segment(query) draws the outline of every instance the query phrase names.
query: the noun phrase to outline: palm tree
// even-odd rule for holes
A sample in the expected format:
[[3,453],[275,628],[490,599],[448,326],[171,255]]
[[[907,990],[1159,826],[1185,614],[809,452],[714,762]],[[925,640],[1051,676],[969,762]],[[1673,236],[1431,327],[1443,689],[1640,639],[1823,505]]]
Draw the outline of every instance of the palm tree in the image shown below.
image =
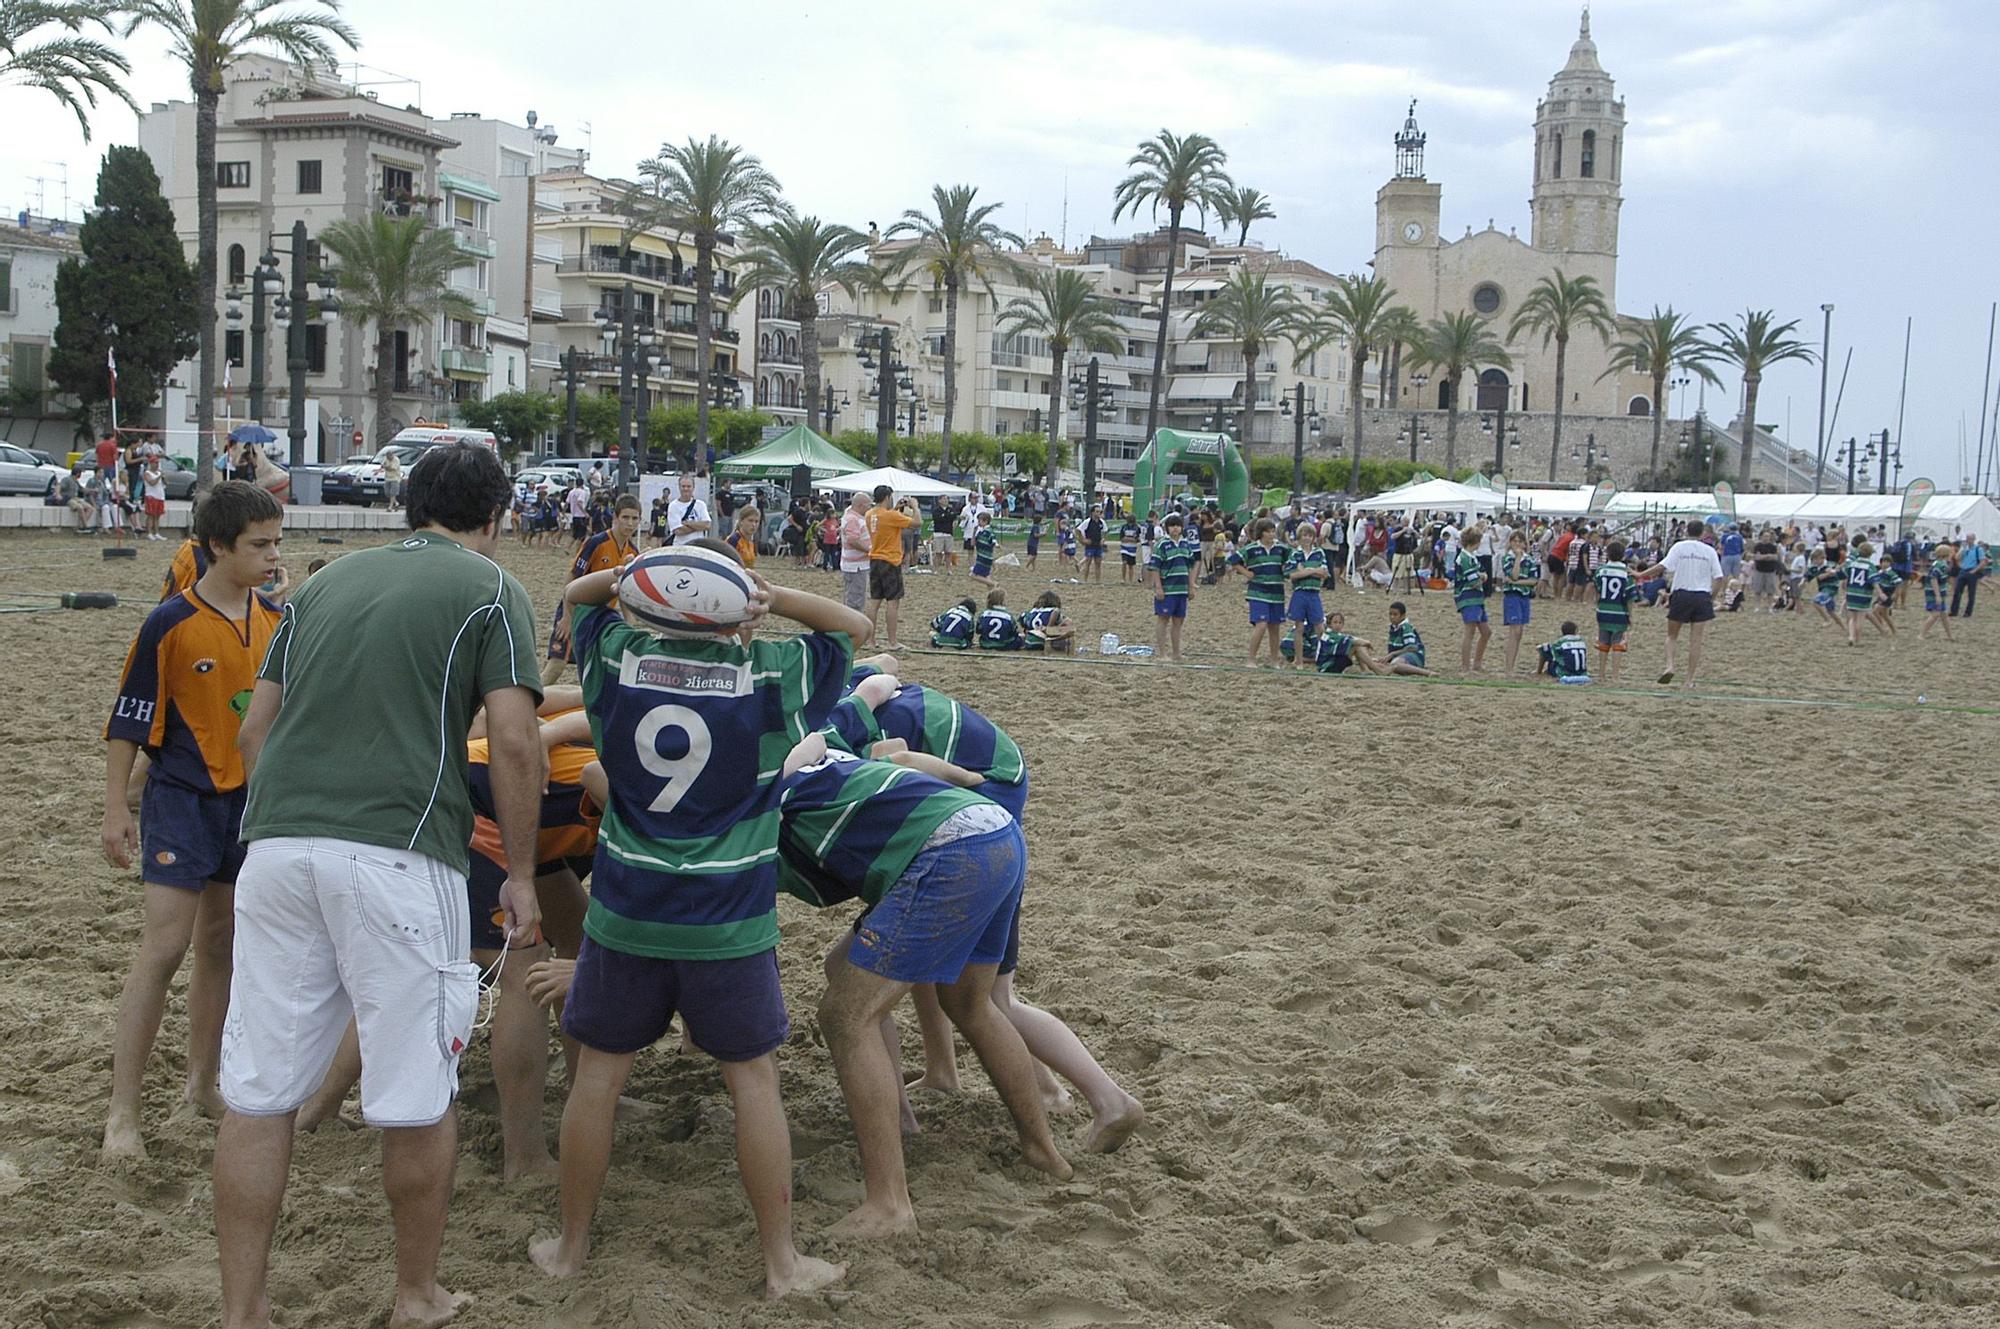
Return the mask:
[[304,66],[333,63],[335,41],[353,49],[357,41],[355,31],[337,16],[338,0],[297,0],[297,6],[277,12],[283,0],[127,0],[118,6],[125,16],[125,37],[142,27],[156,27],[168,36],[176,59],[187,68],[196,110],[195,179],[197,195],[197,297],[200,302],[197,386],[197,473],[203,490],[213,485],[214,399],[218,370],[216,324],[217,301],[217,188],[215,159],[218,111],[226,70],[241,56],[257,50],[272,50]]
[[835,285],[852,297],[862,288],[877,284],[876,269],[853,255],[866,251],[867,237],[852,228],[799,214],[788,205],[779,204],[768,221],[751,223],[743,232],[747,247],[739,274],[740,289],[771,285],[783,291],[790,316],[800,324],[803,394],[809,421],[813,416],[820,389],[820,360],[816,327],[819,291]]
[[1646,375],[1651,378],[1653,423],[1648,484],[1658,485],[1667,378],[1678,368],[1713,384],[1719,381],[1707,362],[1717,354],[1716,349],[1701,337],[1699,328],[1690,324],[1685,315],[1656,306],[1648,319],[1627,321],[1625,338],[1612,343],[1608,366],[1600,378],[1627,372]]
[[1002,337],[1026,334],[1040,337],[1048,341],[1052,363],[1049,385],[1047,470],[1050,489],[1060,487],[1060,450],[1058,444],[1058,420],[1066,383],[1066,361],[1069,350],[1112,351],[1124,344],[1112,307],[1095,293],[1088,279],[1072,268],[1040,267],[1024,277],[1029,294],[1015,297],[1000,312],[997,329]]
[[[110,33],[120,6],[100,0],[0,0],[0,83],[12,82],[46,91],[71,110],[87,143],[92,135],[86,109],[95,109],[100,93],[120,100],[136,111],[138,107],[119,79],[131,71],[127,60],[110,46],[80,34],[89,25]],[[58,27],[72,35],[32,41],[39,28]]]
[[1716,335],[1714,357],[1740,368],[1744,397],[1737,488],[1748,490],[1752,468],[1757,399],[1763,373],[1771,366],[1788,361],[1815,362],[1818,354],[1806,343],[1791,337],[1797,325],[1796,320],[1774,325],[1772,310],[1746,310],[1740,317],[1740,327],[1718,323],[1709,326]]
[[1511,360],[1503,344],[1492,335],[1489,321],[1474,313],[1463,311],[1430,322],[1412,348],[1419,363],[1436,369],[1441,380],[1447,412],[1445,478],[1456,478],[1456,441],[1459,413],[1459,388],[1466,374],[1481,365],[1511,368]]
[[1138,168],[1116,186],[1114,220],[1147,206],[1156,218],[1161,206],[1168,212],[1168,247],[1146,421],[1146,436],[1149,444],[1157,429],[1169,333],[1173,281],[1183,217],[1190,206],[1203,214],[1217,209],[1225,192],[1234,186],[1223,169],[1227,154],[1211,139],[1199,133],[1180,137],[1163,128],[1156,137],[1143,141],[1126,165]]
[[1395,292],[1379,276],[1350,274],[1337,277],[1324,305],[1320,321],[1330,324],[1337,336],[1346,338],[1350,361],[1349,417],[1347,435],[1351,451],[1349,491],[1358,493],[1362,455],[1362,393],[1367,357],[1382,345],[1392,322],[1400,327],[1401,317],[1415,319],[1407,307],[1394,304]]
[[[697,411],[695,448],[697,460],[707,456],[713,328],[715,252],[725,239],[777,205],[778,183],[757,158],[738,146],[711,134],[704,143],[691,137],[684,145],[663,144],[659,154],[639,165],[640,175],[652,184],[667,223],[692,237],[695,244]],[[732,305],[737,297],[732,291],[725,305]]]
[[1386,357],[1386,405],[1393,409],[1400,406],[1402,360],[1405,349],[1415,346],[1422,334],[1422,325],[1415,311],[1406,306],[1396,306],[1384,316],[1378,336]]
[[1301,305],[1286,287],[1270,285],[1267,273],[1239,268],[1234,269],[1221,289],[1204,305],[1192,329],[1192,337],[1224,337],[1238,344],[1244,359],[1239,440],[1248,445],[1256,404],[1256,366],[1258,357],[1278,339],[1291,336],[1304,315]]
[[1003,245],[1022,246],[1021,238],[990,220],[1002,203],[976,204],[977,187],[934,185],[932,192],[933,214],[910,208],[887,232],[888,237],[911,236],[916,242],[895,256],[891,271],[903,275],[896,294],[907,291],[913,270],[928,277],[933,290],[944,294],[944,400],[941,471],[950,472],[957,380],[957,310],[961,291],[968,283],[976,283],[992,298],[992,275],[1012,271],[1013,265],[1000,250]]
[[1585,275],[1570,279],[1558,268],[1552,276],[1545,276],[1534,285],[1518,307],[1506,337],[1512,342],[1527,334],[1540,333],[1544,349],[1552,339],[1556,346],[1553,436],[1548,479],[1555,481],[1566,398],[1566,355],[1571,334],[1580,327],[1594,332],[1605,342],[1615,334],[1614,314],[1593,277]]
[[477,316],[473,304],[450,286],[450,273],[473,262],[451,231],[434,227],[421,214],[399,219],[376,212],[361,220],[343,219],[328,224],[319,237],[325,249],[340,260],[338,279],[344,313],[375,324],[377,370],[373,389],[377,447],[392,439],[392,397],[396,382],[396,331],[443,315],[468,318]]
[[1216,202],[1216,210],[1220,221],[1239,226],[1238,247],[1246,245],[1249,228],[1254,221],[1276,218],[1269,197],[1253,187],[1238,186],[1219,195]]

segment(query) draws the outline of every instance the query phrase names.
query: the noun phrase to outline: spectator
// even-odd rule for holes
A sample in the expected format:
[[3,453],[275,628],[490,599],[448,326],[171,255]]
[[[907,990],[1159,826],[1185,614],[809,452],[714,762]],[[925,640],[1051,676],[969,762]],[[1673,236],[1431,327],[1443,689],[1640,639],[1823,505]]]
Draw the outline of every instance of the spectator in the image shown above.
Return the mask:
[[694,476],[683,473],[678,480],[678,499],[669,505],[668,516],[669,543],[677,546],[690,543],[697,538],[710,533],[712,525],[707,507],[696,495]]
[[[1975,606],[1978,581],[1990,570],[1990,557],[1982,543],[1975,538],[1968,537],[1964,541],[1959,553],[1949,616],[1971,618]],[[1961,599],[1964,603],[1961,615]]]
[[868,517],[870,499],[867,493],[858,491],[850,496],[848,507],[841,517],[839,531],[839,568],[842,578],[842,599],[847,608],[866,613],[868,603],[870,532]]
[[1702,537],[1706,533],[1704,522],[1689,522],[1685,537],[1673,545],[1658,564],[1637,574],[1642,582],[1664,573],[1670,576],[1666,667],[1658,681],[1663,685],[1673,682],[1676,672],[1676,649],[1682,624],[1690,625],[1690,639],[1686,687],[1692,688],[1698,666],[1704,624],[1714,618],[1714,595],[1726,579],[1717,553]]

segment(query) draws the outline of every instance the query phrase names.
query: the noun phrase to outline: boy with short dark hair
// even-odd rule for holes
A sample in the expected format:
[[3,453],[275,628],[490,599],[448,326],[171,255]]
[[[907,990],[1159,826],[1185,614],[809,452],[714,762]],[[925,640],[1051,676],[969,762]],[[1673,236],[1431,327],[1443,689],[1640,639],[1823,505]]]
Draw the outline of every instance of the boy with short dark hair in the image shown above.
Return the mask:
[[986,608],[977,615],[975,636],[978,649],[984,650],[1017,650],[1021,648],[1021,631],[1014,615],[1005,608],[1005,591],[995,587],[988,594]]
[[[790,1032],[775,958],[779,771],[785,751],[826,720],[849,676],[854,643],[869,637],[868,619],[839,603],[749,577],[757,587],[749,619],[723,635],[642,630],[609,608],[618,570],[591,573],[568,586],[586,710],[609,784],[582,944],[563,1018],[563,1031],[582,1045],[562,1128],[561,1234],[532,1242],[530,1256],[546,1273],[565,1277],[581,1270],[610,1153],[614,1111],[636,1055],[661,1037],[678,1014],[691,1042],[717,1059],[737,1110],[738,1165],[759,1231],[770,1298],[827,1285],[844,1270],[797,1253],[792,1241],[791,1154],[774,1053]],[[792,619],[811,631],[790,640],[755,639],[753,630],[768,613]],[[701,536],[689,544],[733,556],[726,544]]]
[[991,589],[993,585],[992,575],[997,553],[997,535],[992,526],[993,518],[990,510],[981,510],[977,519],[977,525],[973,539],[973,560],[969,575],[970,579]]
[[1488,590],[1487,572],[1473,552],[1461,543],[1451,555],[1447,569],[1451,583],[1455,606],[1461,618],[1461,672],[1483,672],[1483,656],[1490,639],[1490,628],[1485,601]]
[[1149,582],[1154,592],[1154,613],[1156,620],[1155,659],[1164,651],[1173,663],[1181,663],[1181,637],[1191,598],[1191,568],[1196,551],[1181,539],[1183,520],[1178,514],[1172,514],[1162,524],[1164,534],[1155,541],[1147,570]]
[[1620,659],[1626,650],[1625,638],[1630,626],[1630,604],[1639,596],[1635,576],[1623,560],[1626,547],[1622,540],[1611,539],[1605,547],[1606,562],[1600,564],[1593,577],[1597,596],[1598,652],[1605,657],[1605,674],[1607,682],[1616,684],[1620,670]]
[[[1326,619],[1321,589],[1331,572],[1327,552],[1320,544],[1318,529],[1311,522],[1301,522],[1297,529],[1298,545],[1291,552],[1284,566],[1285,579],[1291,591],[1286,615],[1295,625],[1297,641],[1310,643],[1319,635]],[[1285,655],[1299,669],[1306,669],[1310,663],[1305,653],[1296,651]]]
[[[196,957],[189,987],[189,1050],[185,1100],[213,1117],[223,1114],[218,1082],[221,1037],[232,975],[233,888],[246,851],[239,839],[247,782],[235,741],[264,653],[280,621],[280,608],[257,591],[277,570],[283,510],[268,491],[242,481],[222,481],[201,501],[194,514],[194,536],[207,566],[195,583],[162,601],[147,617],[129,651],[107,729],[106,791],[101,838],[106,859],[123,869],[138,855],[145,887],[145,921],[140,948],[121,995],[113,1054],[113,1082],[102,1147],[106,1157],[144,1157],[140,1091],[172,978],[193,942]],[[133,767],[142,748],[152,762],[136,827],[126,798]]]
[[1250,629],[1248,665],[1256,668],[1262,647],[1268,644],[1273,667],[1281,666],[1281,638],[1286,596],[1286,567],[1291,551],[1276,541],[1277,524],[1271,517],[1260,517],[1252,524],[1249,541],[1229,557],[1229,565],[1242,573],[1247,580],[1246,599]]
[[1128,514],[1119,528],[1119,543],[1121,562],[1121,580],[1127,582],[1135,581],[1140,542],[1140,525],[1133,515]]
[[1891,617],[1900,590],[1907,579],[1894,563],[1892,554],[1886,551],[1874,574],[1873,585],[1879,597],[1868,615],[1869,620],[1883,635],[1892,637],[1897,633]]
[[965,649],[973,646],[979,610],[976,601],[969,596],[948,607],[931,621],[932,646],[944,649]]
[[1425,648],[1420,635],[1408,618],[1406,603],[1396,600],[1388,606],[1390,627],[1387,639],[1387,653],[1384,663],[1390,673],[1431,676],[1433,672],[1427,669]]
[[[1577,624],[1573,621],[1565,621],[1562,625],[1563,635],[1555,641],[1538,647],[1539,666],[1537,672],[1565,684],[1586,684],[1591,681],[1588,671],[1588,646],[1578,632]],[[1606,650],[1600,642],[1599,651]]]

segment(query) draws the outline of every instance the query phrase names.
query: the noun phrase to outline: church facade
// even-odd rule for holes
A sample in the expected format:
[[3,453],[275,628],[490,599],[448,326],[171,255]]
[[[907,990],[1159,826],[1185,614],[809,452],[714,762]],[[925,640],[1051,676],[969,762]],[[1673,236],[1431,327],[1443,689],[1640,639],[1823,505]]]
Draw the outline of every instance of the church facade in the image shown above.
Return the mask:
[[[1619,222],[1626,114],[1612,80],[1600,64],[1586,9],[1569,56],[1536,109],[1530,235],[1526,240],[1493,224],[1446,239],[1441,186],[1423,175],[1424,136],[1416,124],[1415,104],[1397,140],[1396,174],[1377,192],[1374,270],[1424,322],[1469,310],[1491,321],[1493,335],[1508,346],[1510,366],[1484,365],[1461,388],[1461,410],[1546,413],[1554,411],[1556,347],[1535,334],[1509,340],[1506,327],[1536,282],[1555,273],[1593,277],[1611,309],[1616,309]],[[1565,374],[1566,416],[1648,416],[1656,409],[1649,377],[1622,374],[1603,377],[1610,353],[1596,333],[1585,327],[1571,335]],[[1405,407],[1416,406],[1413,370],[1406,364],[1398,396]],[[1423,392],[1422,407],[1443,408],[1443,385],[1432,381]]]

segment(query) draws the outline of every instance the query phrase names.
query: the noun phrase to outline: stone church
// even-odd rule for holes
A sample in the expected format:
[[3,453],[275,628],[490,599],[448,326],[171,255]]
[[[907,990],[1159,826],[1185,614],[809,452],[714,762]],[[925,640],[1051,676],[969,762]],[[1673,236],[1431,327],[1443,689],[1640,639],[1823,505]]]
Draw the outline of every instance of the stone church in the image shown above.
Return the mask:
[[[1548,413],[1554,409],[1555,345],[1544,348],[1539,334],[1508,342],[1505,331],[1519,304],[1538,280],[1555,272],[1593,277],[1613,310],[1616,306],[1619,214],[1626,113],[1612,80],[1600,65],[1586,7],[1566,64],[1553,77],[1536,110],[1530,236],[1526,241],[1488,220],[1485,229],[1450,238],[1441,233],[1442,185],[1424,178],[1424,138],[1412,109],[1396,142],[1396,173],[1377,193],[1374,270],[1424,322],[1469,309],[1491,320],[1495,336],[1508,344],[1512,367],[1484,366],[1462,390],[1462,410]],[[1608,360],[1607,347],[1587,328],[1571,336],[1566,371],[1566,415],[1648,417],[1655,408],[1650,379],[1627,374],[1600,379]],[[1422,406],[1442,408],[1442,383],[1430,383]],[[1407,368],[1399,394],[1405,407],[1416,405]]]

